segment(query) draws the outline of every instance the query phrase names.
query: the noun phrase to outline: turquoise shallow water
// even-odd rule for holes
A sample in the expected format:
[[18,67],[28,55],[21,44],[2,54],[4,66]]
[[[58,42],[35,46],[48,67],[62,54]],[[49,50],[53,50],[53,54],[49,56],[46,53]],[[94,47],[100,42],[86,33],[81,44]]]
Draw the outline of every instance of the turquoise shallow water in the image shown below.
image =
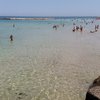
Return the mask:
[[[99,21],[95,22],[92,26],[91,24],[87,26],[83,23],[81,23],[81,20],[75,21],[79,25],[80,23],[85,26],[84,33],[78,32],[73,33],[72,31],[73,25],[72,26],[73,22],[72,19],[55,19],[57,20],[38,21],[40,20],[35,21],[29,20],[0,20],[0,99],[3,100],[58,100],[84,100],[86,92],[93,79],[100,75],[100,67],[99,69],[100,61],[100,31],[92,34],[88,31],[93,28],[95,24],[99,24]],[[52,26],[56,24],[60,25],[59,26],[58,30],[54,30],[53,31]],[[12,33],[14,37],[14,41],[10,42],[9,37]],[[62,25],[64,22],[66,26],[62,27]],[[15,27],[13,27],[13,24],[15,24]],[[88,20],[89,21],[92,19]]]

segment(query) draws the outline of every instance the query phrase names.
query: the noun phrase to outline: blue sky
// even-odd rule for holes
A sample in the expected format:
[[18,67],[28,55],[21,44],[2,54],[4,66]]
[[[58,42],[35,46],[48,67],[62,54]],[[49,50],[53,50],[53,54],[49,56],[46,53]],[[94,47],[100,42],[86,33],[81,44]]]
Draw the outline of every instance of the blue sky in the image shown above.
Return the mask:
[[100,16],[100,0],[0,0],[0,16]]

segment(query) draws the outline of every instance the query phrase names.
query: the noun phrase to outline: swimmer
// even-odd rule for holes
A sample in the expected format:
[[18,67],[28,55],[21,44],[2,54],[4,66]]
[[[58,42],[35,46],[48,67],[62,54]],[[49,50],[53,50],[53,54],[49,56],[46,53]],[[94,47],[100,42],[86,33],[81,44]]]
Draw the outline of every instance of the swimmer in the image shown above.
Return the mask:
[[13,35],[10,35],[10,41],[13,41]]

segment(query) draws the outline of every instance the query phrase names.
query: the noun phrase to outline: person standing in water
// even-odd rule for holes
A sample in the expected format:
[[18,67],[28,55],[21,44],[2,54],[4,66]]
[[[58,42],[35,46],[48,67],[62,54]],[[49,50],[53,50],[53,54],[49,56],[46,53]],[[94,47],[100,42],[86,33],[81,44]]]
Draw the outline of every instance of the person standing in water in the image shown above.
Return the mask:
[[83,28],[84,27],[80,26],[80,30],[82,33],[83,29]]
[[13,35],[10,35],[9,39],[10,37],[10,41],[13,41]]
[[15,27],[15,24],[13,24],[13,27]]

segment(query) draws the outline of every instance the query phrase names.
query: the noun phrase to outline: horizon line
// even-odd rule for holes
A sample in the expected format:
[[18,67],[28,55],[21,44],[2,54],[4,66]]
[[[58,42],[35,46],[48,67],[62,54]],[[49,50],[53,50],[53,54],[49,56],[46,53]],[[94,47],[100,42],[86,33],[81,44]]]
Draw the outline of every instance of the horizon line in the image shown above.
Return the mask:
[[32,15],[0,15],[0,17],[24,17],[22,16],[29,17],[100,17],[100,16],[92,15],[82,15],[84,16],[76,15],[78,16],[74,15],[69,16],[61,15],[57,16],[53,15],[49,15],[51,16],[47,15],[43,16],[45,15],[37,15],[39,16],[35,15],[34,16]]

